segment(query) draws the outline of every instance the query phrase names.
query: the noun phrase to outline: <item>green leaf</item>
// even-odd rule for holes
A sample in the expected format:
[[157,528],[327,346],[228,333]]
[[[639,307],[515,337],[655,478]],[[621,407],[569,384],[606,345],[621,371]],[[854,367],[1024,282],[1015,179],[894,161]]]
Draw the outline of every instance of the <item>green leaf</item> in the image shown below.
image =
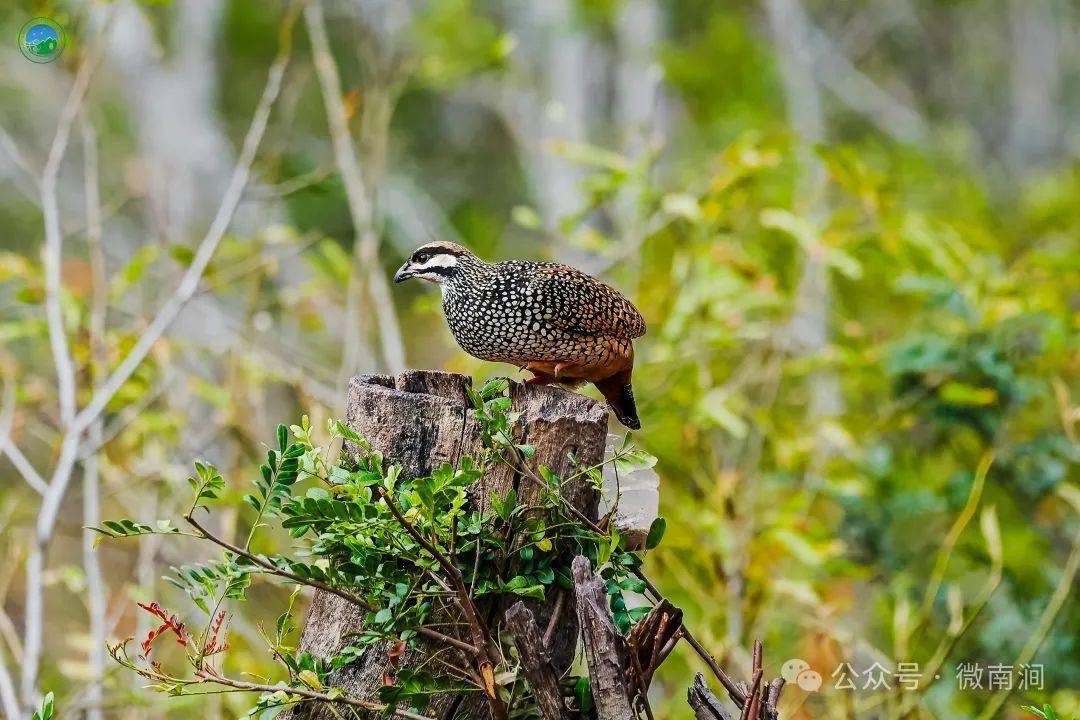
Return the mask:
[[52,720],[54,716],[54,696],[53,692],[48,692],[43,699],[40,709],[36,711],[33,716],[33,720]]
[[649,530],[646,541],[646,548],[651,550],[657,547],[662,540],[666,530],[666,520],[662,517],[656,517],[652,523]]
[[575,684],[574,693],[577,700],[578,708],[584,716],[592,710],[593,702],[589,677],[579,676]]

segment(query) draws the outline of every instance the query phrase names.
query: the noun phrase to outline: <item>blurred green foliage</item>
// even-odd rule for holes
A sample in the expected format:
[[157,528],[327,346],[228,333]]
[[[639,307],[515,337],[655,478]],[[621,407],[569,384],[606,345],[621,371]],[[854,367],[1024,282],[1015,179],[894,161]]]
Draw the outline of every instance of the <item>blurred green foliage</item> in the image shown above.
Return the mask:
[[[631,0],[552,3],[568,11],[554,20],[517,3],[456,0],[414,6],[401,26],[336,5],[329,31],[361,160],[371,151],[361,124],[375,97],[393,100],[377,224],[386,274],[429,233],[461,241],[487,257],[560,258],[582,263],[632,296],[649,322],[634,375],[644,428],[637,440],[658,458],[667,535],[647,566],[711,651],[735,668],[748,666],[747,647],[760,636],[773,675],[786,658],[803,658],[826,679],[817,694],[790,686],[783,717],[978,717],[995,693],[957,688],[956,667],[960,662],[1015,664],[1033,637],[1040,640],[1030,661],[1045,666],[1044,690],[1018,690],[1000,716],[1019,717],[1019,705],[1052,703],[1062,718],[1080,712],[1080,619],[1074,586],[1080,494],[1077,490],[1077,291],[1080,286],[1080,165],[1076,158],[1075,49],[1063,49],[1058,111],[1072,134],[1049,159],[1013,164],[1005,117],[1013,64],[1009,16],[998,4],[927,0],[865,42],[885,3],[805,3],[805,9],[873,78],[918,109],[933,133],[920,145],[881,133],[869,114],[828,96],[826,141],[806,154],[789,128],[778,56],[759,2],[655,2],[658,24],[621,26]],[[200,318],[211,333],[179,332],[158,347],[109,405],[110,437],[101,454],[106,516],[163,516],[179,502],[188,456],[209,454],[227,476],[260,456],[272,421],[307,410],[319,423],[339,412],[341,325],[355,228],[330,149],[325,112],[304,32],[296,31],[297,55],[249,188],[258,217],[227,236],[207,275]],[[99,129],[111,314],[104,361],[114,367],[187,263],[211,208],[177,236],[163,230],[146,167],[147,118],[121,88],[134,69],[111,57],[97,73],[89,114]],[[48,468],[56,452],[55,383],[44,322],[40,211],[13,171],[0,177],[0,364],[17,386],[14,437],[39,467]],[[60,61],[48,66],[5,65],[0,81],[1,124],[37,168],[44,162],[64,88],[93,36],[80,8],[20,1],[0,13],[8,37],[33,13],[65,17],[71,43]],[[236,151],[277,45],[278,4],[229,0],[214,18],[211,119]],[[44,686],[55,690],[59,709],[77,704],[86,678],[84,588],[76,544],[81,523],[73,494],[51,558]],[[95,367],[87,337],[90,296],[77,151],[65,169],[65,314],[85,403]],[[443,327],[436,295],[409,286],[394,292],[410,364],[493,375],[509,371],[461,356]],[[146,539],[141,551],[103,554],[119,635],[136,633],[131,601],[168,597],[153,561],[161,547]],[[647,30],[647,62],[664,80],[644,133],[617,114],[615,71]],[[836,691],[831,673],[843,662],[861,669],[876,662],[939,665],[941,680],[925,678],[920,691]],[[106,692],[131,715],[227,717],[244,707],[219,697],[157,706],[125,678],[109,675]],[[23,560],[36,495],[0,460],[4,552]],[[280,608],[286,591],[260,583],[250,590],[252,617],[232,629],[236,671],[261,673],[257,607]],[[166,68],[190,45],[176,2],[146,5],[155,62]],[[658,677],[658,716],[689,718],[683,694],[698,660],[680,650]],[[570,85],[586,86],[584,130],[557,120],[576,108],[557,93],[558,59],[570,57],[579,42],[590,48]],[[21,577],[14,562],[1,584],[12,629],[22,620]],[[802,288],[808,262],[823,266],[829,302],[810,309]],[[809,347],[796,332],[803,311],[820,317],[827,340]],[[1059,2],[1060,27],[1076,28],[1076,2]],[[573,194],[572,206],[550,202],[547,182]],[[221,530],[242,537],[249,529],[235,512]],[[393,66],[384,85],[371,54]],[[229,486],[223,499],[240,504],[242,489]],[[4,631],[4,658],[18,649]]]

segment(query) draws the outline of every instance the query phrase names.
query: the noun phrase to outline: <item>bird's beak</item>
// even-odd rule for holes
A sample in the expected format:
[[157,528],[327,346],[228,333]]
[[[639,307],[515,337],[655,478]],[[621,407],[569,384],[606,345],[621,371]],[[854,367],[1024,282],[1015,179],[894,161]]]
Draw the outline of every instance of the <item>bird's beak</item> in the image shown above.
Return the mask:
[[398,269],[393,278],[394,283],[400,283],[414,276],[410,268],[409,263],[405,263]]

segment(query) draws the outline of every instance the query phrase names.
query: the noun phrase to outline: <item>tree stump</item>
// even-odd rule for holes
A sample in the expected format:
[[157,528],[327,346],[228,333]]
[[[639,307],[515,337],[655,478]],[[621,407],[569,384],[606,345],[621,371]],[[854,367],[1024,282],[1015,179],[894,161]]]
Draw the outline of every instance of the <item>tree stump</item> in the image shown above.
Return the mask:
[[[401,464],[405,479],[427,474],[444,462],[457,463],[463,456],[476,453],[481,445],[478,423],[473,418],[466,391],[472,380],[464,375],[430,371],[408,371],[396,376],[370,375],[353,378],[348,389],[346,412],[348,425],[363,437],[391,463]],[[510,382],[510,394],[514,409],[521,412],[519,442],[533,446],[537,453],[529,462],[550,467],[560,478],[573,476],[577,464],[590,467],[603,461],[608,422],[605,406],[588,398],[556,388]],[[347,644],[349,636],[363,628],[363,611],[341,598],[319,591],[314,595],[299,647],[317,657],[330,657]],[[369,649],[358,661],[340,671],[337,682],[350,696],[373,697],[392,672],[385,645]],[[533,502],[539,489],[507,468],[499,468],[477,482],[470,496],[476,507],[487,509],[494,494],[501,498],[513,487],[523,502]],[[558,675],[565,671],[573,660],[578,632],[578,621],[572,607],[561,615],[548,653]],[[480,694],[436,696],[426,714],[446,720],[453,717],[484,718],[489,714]],[[564,489],[564,495],[593,522],[597,519],[598,495],[584,477]],[[281,713],[282,720],[337,720],[332,708],[304,702]],[[545,601],[527,603],[543,628],[552,613],[556,592]],[[406,654],[399,667],[418,659],[415,654]],[[506,608],[487,607],[492,619]]]

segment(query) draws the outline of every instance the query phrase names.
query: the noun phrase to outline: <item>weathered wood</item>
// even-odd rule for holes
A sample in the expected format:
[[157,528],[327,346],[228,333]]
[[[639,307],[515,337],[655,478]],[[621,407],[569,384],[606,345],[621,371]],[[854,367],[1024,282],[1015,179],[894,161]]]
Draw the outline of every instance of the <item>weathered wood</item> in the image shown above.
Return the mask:
[[623,638],[619,634],[610,615],[604,580],[593,574],[589,560],[583,556],[576,556],[572,563],[572,573],[574,582],[578,620],[581,628],[592,693],[598,720],[633,720],[634,716],[626,686],[626,655]]
[[512,605],[506,614],[506,625],[513,639],[521,661],[521,666],[532,692],[543,720],[562,720],[565,716],[563,698],[558,686],[558,680],[544,647],[541,632],[532,613],[522,600]]
[[[444,462],[457,463],[463,456],[476,453],[481,446],[480,429],[470,410],[466,390],[472,380],[463,375],[429,371],[409,371],[395,376],[379,375],[356,377],[349,384],[346,408],[347,423],[390,461],[401,465],[405,479],[427,474]],[[514,409],[521,412],[521,442],[532,445],[537,453],[530,463],[549,466],[559,476],[570,477],[577,466],[568,456],[571,452],[582,465],[589,466],[602,462],[608,422],[606,409],[594,400],[556,388],[511,383],[510,394]],[[317,657],[328,657],[338,652],[363,625],[363,612],[336,596],[316,591],[299,647]],[[338,672],[334,682],[352,695],[371,698],[395,670],[383,645],[369,649],[358,661]],[[494,492],[500,497],[513,487],[525,502],[537,497],[538,489],[507,467],[500,467],[478,482],[470,494],[476,507],[488,509]],[[438,718],[484,718],[490,716],[481,693],[437,696],[425,713]],[[572,613],[564,613],[548,651],[555,672],[562,674],[573,661],[578,622]],[[598,495],[583,477],[564,493],[589,518],[596,520]],[[337,720],[332,709],[307,703],[286,710],[279,717],[283,720]],[[554,602],[554,592],[547,602],[529,603],[539,623],[547,624]],[[419,662],[426,653],[410,651],[396,661],[399,668]],[[490,621],[502,617],[502,607],[484,608]]]
[[769,720],[778,720],[779,715],[778,706],[781,694],[785,684],[785,679],[782,677],[777,677],[769,683],[766,699],[765,710],[766,715]]
[[687,694],[689,704],[694,710],[696,720],[732,720],[731,716],[723,706],[721,702],[707,685],[703,676],[699,671],[695,677],[693,685],[689,689]]

